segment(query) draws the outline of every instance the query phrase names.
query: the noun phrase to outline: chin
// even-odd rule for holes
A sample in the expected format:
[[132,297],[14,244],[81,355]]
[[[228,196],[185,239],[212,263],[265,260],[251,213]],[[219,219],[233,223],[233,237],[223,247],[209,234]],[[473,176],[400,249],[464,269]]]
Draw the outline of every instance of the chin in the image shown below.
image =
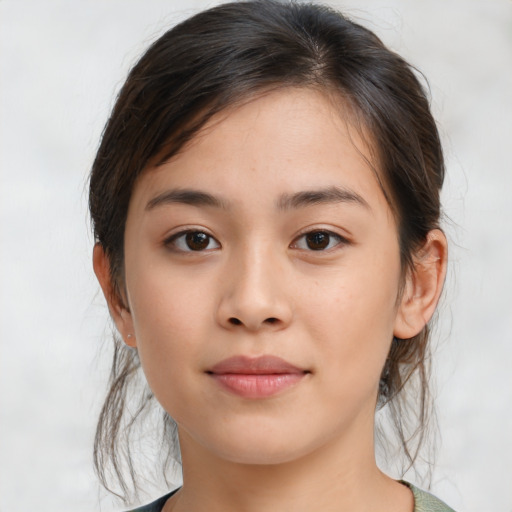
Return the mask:
[[307,442],[303,436],[290,435],[290,432],[270,432],[262,429],[257,432],[246,431],[244,436],[236,435],[232,432],[226,436],[212,440],[211,444],[205,447],[222,459],[235,463],[249,465],[273,465],[284,464],[302,458],[315,449],[319,443]]

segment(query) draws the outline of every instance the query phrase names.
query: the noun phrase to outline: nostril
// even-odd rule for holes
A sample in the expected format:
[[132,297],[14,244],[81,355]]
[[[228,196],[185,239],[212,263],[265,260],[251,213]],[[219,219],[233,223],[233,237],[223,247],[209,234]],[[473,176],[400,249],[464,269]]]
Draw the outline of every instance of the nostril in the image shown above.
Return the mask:
[[[232,325],[243,325],[242,321],[235,317],[229,317],[228,322]],[[274,317],[270,317],[266,319],[265,319],[263,323],[266,324],[271,324],[271,325],[279,322],[279,319]]]

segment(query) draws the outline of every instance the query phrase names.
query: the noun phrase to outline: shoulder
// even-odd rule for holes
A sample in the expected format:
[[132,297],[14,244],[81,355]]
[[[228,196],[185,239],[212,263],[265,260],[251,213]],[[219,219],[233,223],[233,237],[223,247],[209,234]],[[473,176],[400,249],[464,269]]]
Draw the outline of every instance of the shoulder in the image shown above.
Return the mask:
[[453,512],[455,511],[443,502],[431,494],[418,488],[408,482],[402,481],[400,482],[410,488],[414,496],[414,500],[415,504],[414,508],[414,512]]
[[174,494],[178,489],[175,490],[160,498],[155,501],[143,506],[125,512],[161,512],[168,498]]
[[[446,504],[431,494],[418,488],[410,483],[403,481],[400,482],[410,488],[413,493],[415,505],[414,512],[455,512]],[[176,490],[168,494],[151,503],[126,512],[161,512],[168,498],[174,494],[177,490]]]

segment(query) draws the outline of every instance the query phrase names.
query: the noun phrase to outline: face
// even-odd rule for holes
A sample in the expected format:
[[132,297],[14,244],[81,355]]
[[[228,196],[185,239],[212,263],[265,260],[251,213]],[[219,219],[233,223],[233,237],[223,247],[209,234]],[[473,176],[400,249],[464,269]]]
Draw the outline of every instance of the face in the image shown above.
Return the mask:
[[360,138],[325,96],[309,89],[289,89],[271,93],[214,118],[178,156],[161,166],[146,170],[135,185],[128,213],[125,235],[125,285],[128,308],[116,323],[124,336],[131,333],[151,389],[164,408],[178,423],[181,441],[225,460],[258,464],[290,461],[330,445],[368,443],[371,436],[379,379],[397,323],[399,285],[401,272],[396,223],[376,178],[365,159],[373,160]]

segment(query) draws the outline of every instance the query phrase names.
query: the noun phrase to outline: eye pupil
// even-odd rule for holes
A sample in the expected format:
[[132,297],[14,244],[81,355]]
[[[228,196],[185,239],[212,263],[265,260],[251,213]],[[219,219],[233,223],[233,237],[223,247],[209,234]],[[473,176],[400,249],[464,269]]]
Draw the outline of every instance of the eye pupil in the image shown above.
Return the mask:
[[189,249],[194,250],[202,250],[207,248],[209,244],[209,237],[206,233],[200,232],[190,232],[186,234],[186,243]]
[[324,249],[329,245],[330,239],[329,234],[321,231],[316,231],[306,235],[306,242],[309,249],[314,250],[320,250]]

